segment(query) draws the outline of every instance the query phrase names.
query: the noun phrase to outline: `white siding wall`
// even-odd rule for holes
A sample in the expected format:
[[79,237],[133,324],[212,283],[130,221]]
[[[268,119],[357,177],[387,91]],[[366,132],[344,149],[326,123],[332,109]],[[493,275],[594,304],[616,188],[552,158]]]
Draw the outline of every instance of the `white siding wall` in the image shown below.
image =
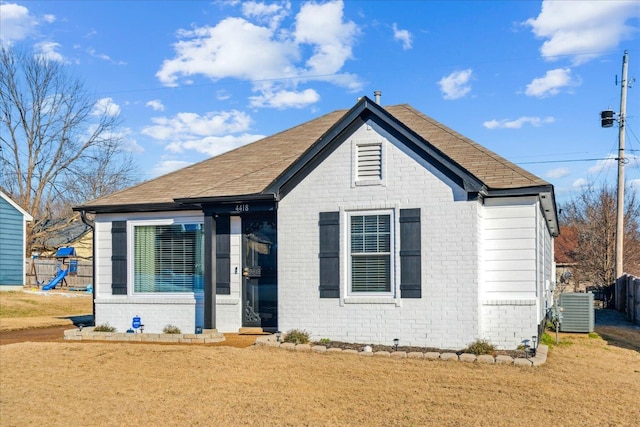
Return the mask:
[[[399,338],[402,345],[433,346],[443,348],[462,348],[479,337],[478,300],[478,256],[477,252],[478,202],[468,202],[460,189],[422,160],[414,158],[375,126],[362,126],[351,139],[347,140],[280,202],[278,210],[279,256],[279,327],[284,332],[293,328],[305,329],[316,339],[322,338],[367,343],[392,344],[394,338]],[[390,209],[396,209],[396,228],[399,208],[421,208],[422,246],[422,299],[364,298],[344,298],[347,262],[346,242],[341,240],[341,278],[343,299],[319,299],[319,234],[318,223],[319,211],[341,211],[342,239],[346,236],[344,212],[353,209]],[[362,141],[383,139],[383,185],[355,186],[353,182],[353,140]],[[399,271],[396,267],[396,286],[399,295]],[[399,243],[398,229],[396,229],[396,251]]]
[[514,348],[524,340],[537,335],[537,325],[540,320],[540,309],[547,265],[550,255],[545,249],[550,239],[540,211],[539,202],[535,196],[525,198],[502,198],[486,200],[483,209],[483,272],[484,282],[482,286],[482,337],[502,348]]

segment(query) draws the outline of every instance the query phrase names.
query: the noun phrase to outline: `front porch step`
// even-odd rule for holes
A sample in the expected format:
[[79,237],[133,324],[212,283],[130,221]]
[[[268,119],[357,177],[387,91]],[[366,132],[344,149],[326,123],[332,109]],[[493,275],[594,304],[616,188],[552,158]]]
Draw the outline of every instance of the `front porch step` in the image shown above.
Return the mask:
[[259,327],[243,327],[239,329],[238,334],[241,335],[269,335],[269,333],[264,331],[263,328]]

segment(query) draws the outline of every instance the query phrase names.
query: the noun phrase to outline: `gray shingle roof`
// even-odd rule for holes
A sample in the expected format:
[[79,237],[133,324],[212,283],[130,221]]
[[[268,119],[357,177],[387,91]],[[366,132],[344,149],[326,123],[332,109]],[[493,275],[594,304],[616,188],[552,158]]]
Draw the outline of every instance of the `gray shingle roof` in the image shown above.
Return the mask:
[[[90,202],[81,207],[90,211],[99,207],[148,204],[171,205],[175,199],[226,197],[257,194],[263,192],[331,129],[337,123],[347,116],[348,110],[338,110],[284,131],[204,161]],[[408,105],[384,106],[384,110],[425,141],[480,181],[490,190],[504,190],[544,186],[550,186],[550,184],[427,116]]]

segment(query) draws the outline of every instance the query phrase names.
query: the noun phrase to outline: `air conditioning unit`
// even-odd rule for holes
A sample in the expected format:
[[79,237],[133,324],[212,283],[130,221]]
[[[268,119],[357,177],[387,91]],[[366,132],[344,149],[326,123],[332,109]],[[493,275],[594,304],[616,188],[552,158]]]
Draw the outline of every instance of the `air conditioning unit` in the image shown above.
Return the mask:
[[592,292],[586,293],[564,293],[560,295],[559,306],[563,308],[562,319],[560,326],[560,332],[573,332],[588,333],[593,332],[595,323],[594,302],[594,296]]

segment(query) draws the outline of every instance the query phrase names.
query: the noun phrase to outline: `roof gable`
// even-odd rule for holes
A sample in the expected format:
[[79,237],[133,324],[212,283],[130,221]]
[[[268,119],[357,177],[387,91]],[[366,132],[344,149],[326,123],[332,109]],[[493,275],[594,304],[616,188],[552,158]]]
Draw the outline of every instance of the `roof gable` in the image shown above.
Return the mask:
[[33,217],[24,209],[21,207],[15,202],[6,194],[4,192],[0,191],[0,197],[4,200],[21,214],[22,214],[26,221],[33,221]]

